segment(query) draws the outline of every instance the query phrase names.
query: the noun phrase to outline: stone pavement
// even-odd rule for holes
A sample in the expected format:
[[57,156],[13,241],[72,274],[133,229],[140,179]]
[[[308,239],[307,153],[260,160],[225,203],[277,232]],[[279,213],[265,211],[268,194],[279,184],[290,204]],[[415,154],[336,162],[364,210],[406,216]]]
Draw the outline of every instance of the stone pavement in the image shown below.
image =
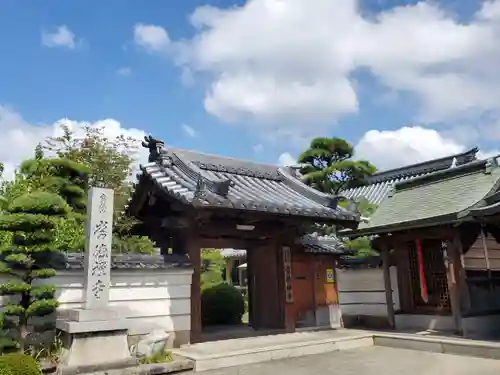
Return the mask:
[[275,375],[279,374],[296,375],[315,375],[319,374],[340,375],[467,375],[474,373],[485,375],[498,375],[500,371],[500,360],[495,360],[409,350],[374,346],[363,348],[329,353],[249,365],[201,372],[205,375]]

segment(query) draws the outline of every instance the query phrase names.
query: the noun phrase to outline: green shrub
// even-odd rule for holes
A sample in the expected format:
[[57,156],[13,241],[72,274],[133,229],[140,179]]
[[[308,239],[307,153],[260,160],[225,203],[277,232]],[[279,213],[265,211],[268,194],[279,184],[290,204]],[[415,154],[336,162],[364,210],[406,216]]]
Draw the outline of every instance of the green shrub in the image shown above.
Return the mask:
[[11,354],[0,355],[0,375],[41,375],[42,373],[39,367],[34,358],[28,355],[20,353],[9,353]]
[[220,284],[210,287],[204,290],[201,297],[202,321],[204,325],[222,325],[239,324],[245,311],[245,306],[244,299],[240,291],[233,286],[225,283],[220,283]]

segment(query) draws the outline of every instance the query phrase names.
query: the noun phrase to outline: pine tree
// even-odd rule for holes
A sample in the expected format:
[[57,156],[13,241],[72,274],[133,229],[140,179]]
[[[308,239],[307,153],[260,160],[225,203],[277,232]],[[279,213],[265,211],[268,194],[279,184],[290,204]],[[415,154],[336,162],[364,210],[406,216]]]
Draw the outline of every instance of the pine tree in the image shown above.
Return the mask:
[[[55,275],[55,271],[51,266],[56,258],[54,253],[67,250],[67,243],[60,238],[83,238],[83,221],[85,217],[86,197],[88,169],[80,164],[64,159],[55,159],[45,158],[40,144],[35,150],[35,157],[22,163],[20,172],[25,182],[25,194],[17,194],[13,196],[7,208],[0,217],[0,231],[11,232],[12,244],[1,252],[0,273],[9,276],[9,282],[0,285],[0,295],[11,297],[11,302],[4,307],[2,316],[4,339],[0,344],[0,348],[17,347],[24,351],[30,326],[39,332],[54,328],[49,324],[40,324],[37,318],[53,313],[59,303],[54,297],[56,291],[54,286],[40,283],[38,279],[47,279]],[[79,232],[74,236],[67,236],[69,230]]]
[[58,249],[54,246],[54,232],[58,219],[67,215],[72,210],[65,200],[56,194],[44,191],[37,191],[20,196],[13,200],[9,205],[4,214],[0,216],[0,230],[4,230],[12,233],[12,245],[1,253],[0,273],[9,276],[9,281],[0,285],[0,295],[9,297],[3,308],[2,328],[10,334],[0,343],[1,349],[17,346],[21,351],[25,350],[29,333],[29,327],[33,326],[38,333],[52,327],[37,322],[37,318],[49,315],[54,312],[58,305],[58,301],[54,298],[56,290],[54,285],[42,284],[38,280],[52,278],[55,274],[55,270],[46,266],[50,263],[52,253]]
[[57,235],[55,239],[55,245],[61,252],[74,251],[78,251],[84,249],[84,225],[88,183],[88,168],[85,166],[67,159],[53,158],[44,158],[42,154],[34,159],[27,160],[21,164],[20,170],[24,178],[29,181],[35,189],[47,191],[60,195],[71,207],[71,212],[63,219],[59,219],[57,223]]

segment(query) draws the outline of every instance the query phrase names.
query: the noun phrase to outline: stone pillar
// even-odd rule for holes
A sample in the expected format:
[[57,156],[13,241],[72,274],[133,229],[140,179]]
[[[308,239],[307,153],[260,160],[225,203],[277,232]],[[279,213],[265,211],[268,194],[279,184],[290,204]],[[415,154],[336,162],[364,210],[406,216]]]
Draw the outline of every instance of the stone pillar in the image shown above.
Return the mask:
[[109,297],[111,266],[111,246],[113,214],[113,189],[91,188],[89,194],[87,213],[84,274],[84,297],[83,308],[64,310],[60,312],[63,319],[57,321],[57,328],[65,333],[65,350],[63,356],[63,362],[66,366],[79,369],[81,373],[85,369],[96,365],[101,369],[108,369],[116,367],[121,367],[134,362],[130,354],[127,339],[128,323],[117,311],[109,307]]

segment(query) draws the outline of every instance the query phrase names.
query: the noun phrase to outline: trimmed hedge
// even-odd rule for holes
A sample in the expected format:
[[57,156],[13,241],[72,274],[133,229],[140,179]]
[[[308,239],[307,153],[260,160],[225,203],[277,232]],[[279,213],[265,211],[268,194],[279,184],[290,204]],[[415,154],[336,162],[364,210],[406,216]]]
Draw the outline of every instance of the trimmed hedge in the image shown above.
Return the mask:
[[9,354],[5,354],[0,356],[0,375],[42,375],[42,372],[34,358],[28,355],[21,353],[11,353]]
[[221,283],[203,290],[201,297],[202,321],[203,325],[225,325],[240,324],[243,315],[245,311],[245,306],[244,299],[240,291],[233,286],[226,283]]

